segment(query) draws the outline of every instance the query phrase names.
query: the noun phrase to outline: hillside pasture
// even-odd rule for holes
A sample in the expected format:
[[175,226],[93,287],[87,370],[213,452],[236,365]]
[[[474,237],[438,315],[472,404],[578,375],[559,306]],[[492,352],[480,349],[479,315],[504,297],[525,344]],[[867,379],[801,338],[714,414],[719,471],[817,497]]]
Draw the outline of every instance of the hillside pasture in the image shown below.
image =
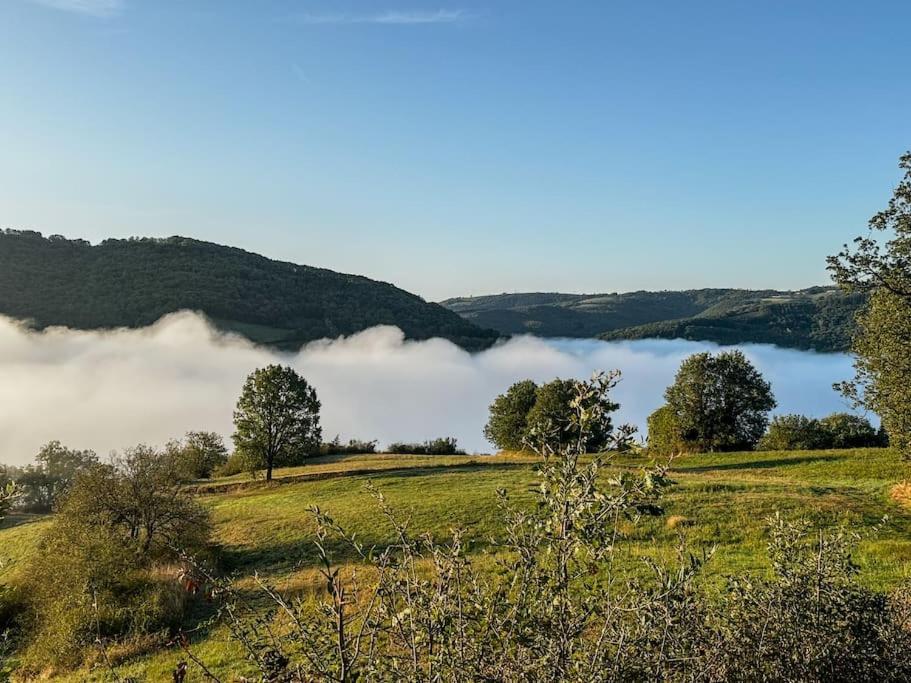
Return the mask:
[[[382,492],[393,507],[411,520],[410,528],[444,541],[454,527],[464,528],[476,563],[483,567],[494,565],[486,553],[502,534],[497,515],[496,490],[505,488],[516,505],[532,505],[535,459],[528,455],[478,456],[368,456],[321,457],[304,467],[278,470],[273,485],[241,475],[195,486],[212,515],[224,573],[232,576],[236,586],[255,597],[254,573],[288,591],[312,595],[320,588],[315,571],[314,525],[307,508],[317,504],[368,546],[382,547],[392,541],[391,529],[366,487],[369,482]],[[880,591],[893,588],[908,578],[911,567],[911,513],[890,497],[892,486],[908,477],[907,466],[891,450],[860,449],[848,451],[758,452],[690,455],[671,462],[669,475],[676,483],[664,500],[664,515],[629,524],[618,555],[625,570],[643,577],[649,573],[643,558],[673,562],[682,535],[690,552],[715,550],[702,579],[710,588],[721,587],[732,574],[770,571],[765,555],[767,517],[778,512],[787,517],[807,517],[821,525],[850,524],[862,537],[856,556],[862,583]],[[12,517],[0,531],[0,554],[8,559],[0,579],[10,582],[47,524],[47,519]],[[216,625],[194,632],[192,647],[218,674],[243,673],[245,665],[223,626]],[[149,681],[166,679],[183,655],[177,649],[164,649],[124,661],[118,673]],[[649,462],[641,457],[624,456],[613,459],[612,467],[638,469]],[[61,680],[107,680],[108,673],[81,671]],[[354,562],[353,554],[338,543],[329,545],[339,563]],[[186,626],[190,628],[212,613],[212,605],[200,604]]]

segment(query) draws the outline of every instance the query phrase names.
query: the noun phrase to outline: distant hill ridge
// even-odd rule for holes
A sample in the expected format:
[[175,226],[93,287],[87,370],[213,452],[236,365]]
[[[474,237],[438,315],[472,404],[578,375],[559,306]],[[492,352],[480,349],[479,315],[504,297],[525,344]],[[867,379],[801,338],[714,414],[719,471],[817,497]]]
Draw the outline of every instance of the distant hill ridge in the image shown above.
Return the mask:
[[527,333],[548,337],[597,337],[608,340],[658,338],[710,341],[722,344],[769,343],[785,347],[826,352],[848,350],[855,327],[854,317],[866,300],[863,294],[846,294],[834,287],[813,287],[797,291],[721,289],[593,294],[525,293],[453,298],[440,303],[474,323],[509,335]]
[[447,338],[471,351],[491,346],[500,335],[493,330],[482,329],[436,303],[430,303],[390,284],[324,269],[273,260],[239,249],[183,237],[110,239],[94,246],[87,242],[30,231],[0,230],[0,314],[31,321],[38,328],[59,324],[80,329],[147,326],[170,312],[186,309],[201,311],[223,330],[237,332],[257,342],[290,349],[319,338],[349,335],[378,324],[397,325],[410,339]]

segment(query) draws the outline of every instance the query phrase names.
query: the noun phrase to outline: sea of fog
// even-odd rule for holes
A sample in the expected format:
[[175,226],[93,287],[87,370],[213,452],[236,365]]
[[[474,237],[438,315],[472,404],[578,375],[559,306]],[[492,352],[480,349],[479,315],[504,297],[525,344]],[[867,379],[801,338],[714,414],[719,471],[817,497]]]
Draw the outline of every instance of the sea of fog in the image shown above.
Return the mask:
[[[230,437],[233,406],[246,375],[253,369],[271,363],[290,364],[315,385],[321,400],[324,437],[376,439],[383,445],[396,440],[416,441],[439,436],[455,436],[470,453],[492,450],[481,434],[490,401],[516,380],[528,378],[541,382],[558,377],[587,377],[595,370],[621,369],[624,377],[615,394],[622,407],[618,420],[645,427],[645,417],[662,402],[662,394],[683,358],[695,352],[719,348],[711,343],[657,340],[618,342],[518,337],[484,352],[469,354],[446,340],[406,341],[397,327],[376,327],[347,338],[314,342],[297,353],[282,353],[256,346],[238,337],[219,333],[201,316],[187,312],[170,315],[146,329],[97,332],[54,328],[41,332],[29,331],[10,319],[0,317],[0,463],[21,464],[30,461],[43,443],[55,439],[73,447],[90,448],[101,454],[140,443],[161,444],[190,430],[213,430]],[[742,349],[771,382],[779,404],[777,412],[798,412],[818,416],[847,407],[830,385],[852,376],[850,355],[818,354],[761,345],[742,345]]]

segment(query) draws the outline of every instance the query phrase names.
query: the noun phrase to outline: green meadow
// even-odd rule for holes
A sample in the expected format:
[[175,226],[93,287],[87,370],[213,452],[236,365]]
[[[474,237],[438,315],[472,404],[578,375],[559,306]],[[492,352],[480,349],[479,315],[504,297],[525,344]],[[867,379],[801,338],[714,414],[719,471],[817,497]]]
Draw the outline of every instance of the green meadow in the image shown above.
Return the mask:
[[[536,460],[528,456],[374,456],[320,457],[303,467],[278,470],[272,485],[242,475],[197,485],[197,494],[211,512],[223,574],[230,575],[238,588],[256,595],[253,577],[257,574],[287,591],[313,594],[318,588],[315,578],[314,525],[307,508],[318,505],[367,545],[382,546],[391,541],[391,530],[366,487],[371,482],[409,522],[414,533],[426,532],[443,541],[455,526],[464,529],[477,563],[490,562],[491,543],[503,534],[498,524],[496,491],[504,488],[517,505],[532,505]],[[669,465],[674,484],[663,500],[664,514],[629,523],[619,554],[630,573],[648,573],[645,557],[673,563],[682,537],[691,553],[715,550],[701,578],[709,586],[722,585],[728,575],[770,570],[765,555],[766,519],[777,512],[787,517],[804,517],[824,526],[848,524],[862,536],[855,557],[863,584],[882,591],[906,581],[911,571],[911,513],[892,497],[892,488],[908,476],[908,467],[893,450],[858,449],[841,451],[752,452],[682,456]],[[12,515],[0,530],[0,582],[11,583],[48,524],[47,517]],[[131,652],[114,653],[120,675],[149,681],[166,680],[183,653],[162,641]],[[191,648],[220,676],[243,674],[247,666],[222,625],[214,624],[194,630]],[[187,630],[203,623],[215,608],[201,599],[188,617]],[[79,671],[58,680],[109,680],[111,675],[101,669]],[[626,456],[613,459],[611,467],[637,469],[651,463],[642,457]],[[331,546],[339,563],[352,563],[352,555],[339,544]]]

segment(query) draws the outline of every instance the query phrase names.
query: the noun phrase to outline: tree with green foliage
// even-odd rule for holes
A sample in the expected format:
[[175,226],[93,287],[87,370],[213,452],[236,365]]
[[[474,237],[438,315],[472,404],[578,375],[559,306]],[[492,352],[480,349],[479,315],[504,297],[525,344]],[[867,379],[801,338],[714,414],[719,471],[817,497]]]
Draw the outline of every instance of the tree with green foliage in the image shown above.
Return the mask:
[[213,432],[192,431],[187,433],[182,441],[175,440],[167,444],[166,449],[170,457],[174,458],[179,472],[184,479],[189,480],[210,478],[217,468],[223,467],[228,459],[228,451],[220,434]]
[[75,479],[78,474],[98,463],[97,455],[91,450],[76,450],[65,447],[58,441],[51,441],[42,447],[35,459],[36,463],[23,468],[17,477],[17,481],[22,491],[22,508],[32,511],[50,511],[61,496]]
[[519,451],[525,448],[525,440],[528,435],[528,415],[536,402],[538,387],[532,379],[513,383],[505,393],[496,397],[489,409],[489,419],[484,429],[484,436],[500,450]]
[[856,405],[863,406],[879,415],[893,445],[906,457],[911,457],[911,151],[901,157],[899,165],[904,174],[886,208],[870,219],[868,233],[855,239],[853,247],[845,246],[841,252],[828,258],[828,267],[836,282],[849,292],[870,292],[870,300],[858,320],[858,330],[853,343],[856,374],[855,380],[837,385]]
[[297,464],[310,455],[318,452],[322,437],[319,419],[321,405],[314,388],[292,368],[279,365],[270,365],[253,371],[246,380],[234,412],[235,431],[232,437],[236,450],[243,454],[254,470],[266,469],[266,481],[271,481],[274,467]]
[[[572,425],[573,403],[580,384],[578,380],[559,378],[539,386],[529,379],[514,384],[491,404],[489,420],[484,430],[485,437],[502,450],[515,450],[534,449],[533,441],[539,441],[545,435],[550,439],[558,439],[568,444],[579,439],[581,433]],[[605,395],[598,398],[602,403],[598,407],[599,422],[589,425],[584,436],[586,448],[591,452],[599,452],[608,446],[613,427],[610,415],[620,407]]]
[[674,382],[665,392],[665,398],[679,425],[681,441],[697,450],[722,451],[751,449],[764,434],[768,421],[768,414],[776,405],[770,385],[742,352],[735,350],[713,354],[707,352],[695,354],[684,360],[679,369]]
[[819,424],[825,435],[827,448],[845,449],[852,448],[864,448],[884,446],[880,432],[864,417],[848,413],[835,413],[819,420]]
[[849,413],[835,413],[826,417],[818,419],[796,414],[774,416],[766,433],[757,445],[758,450],[809,450],[832,449],[870,448],[887,446],[887,442],[881,430],[877,430],[867,418]]

